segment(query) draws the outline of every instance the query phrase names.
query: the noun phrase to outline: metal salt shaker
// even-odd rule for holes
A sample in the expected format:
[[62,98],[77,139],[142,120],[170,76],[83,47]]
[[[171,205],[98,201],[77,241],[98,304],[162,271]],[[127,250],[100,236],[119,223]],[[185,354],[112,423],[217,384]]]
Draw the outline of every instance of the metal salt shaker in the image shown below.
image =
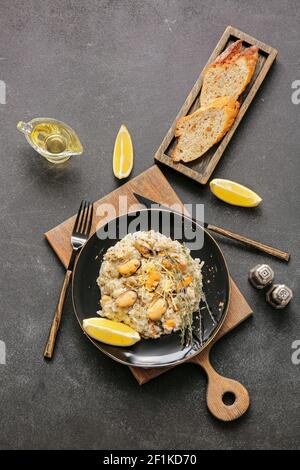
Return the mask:
[[291,289],[285,285],[283,284],[276,284],[272,286],[272,288],[267,292],[266,297],[266,299],[269,304],[276,309],[281,309],[287,306],[290,301],[291,301],[293,297],[293,293]]
[[251,269],[249,273],[249,280],[252,285],[256,288],[258,289],[262,289],[269,285],[273,282],[274,278],[274,272],[269,265],[265,264],[261,264],[263,265],[258,265]]

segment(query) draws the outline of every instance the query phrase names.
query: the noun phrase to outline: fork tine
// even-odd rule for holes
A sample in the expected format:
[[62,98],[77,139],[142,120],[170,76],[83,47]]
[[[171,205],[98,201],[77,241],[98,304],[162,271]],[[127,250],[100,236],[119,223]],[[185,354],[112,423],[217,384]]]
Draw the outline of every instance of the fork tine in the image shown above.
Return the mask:
[[82,216],[81,220],[80,225],[78,228],[78,232],[81,233],[83,233],[83,229],[85,224],[86,216],[86,210],[88,206],[88,205],[87,201],[84,201],[84,204],[82,212]]
[[84,217],[82,223],[80,232],[83,234],[85,233],[88,218],[89,206],[90,203],[87,201],[86,201],[84,213]]
[[87,234],[87,229],[90,219],[90,212],[91,204],[92,203],[88,202],[86,214],[85,221],[83,229],[83,233],[86,234]]
[[73,235],[84,235],[88,236],[91,228],[93,216],[93,204],[87,201],[83,200],[82,201],[74,224]]
[[81,216],[83,204],[84,204],[84,200],[82,200],[78,211],[74,225],[73,232],[79,231],[78,230],[79,224]]
[[89,235],[91,228],[93,217],[93,203],[91,203],[90,206],[90,211],[88,219],[88,223],[86,232],[87,236]]

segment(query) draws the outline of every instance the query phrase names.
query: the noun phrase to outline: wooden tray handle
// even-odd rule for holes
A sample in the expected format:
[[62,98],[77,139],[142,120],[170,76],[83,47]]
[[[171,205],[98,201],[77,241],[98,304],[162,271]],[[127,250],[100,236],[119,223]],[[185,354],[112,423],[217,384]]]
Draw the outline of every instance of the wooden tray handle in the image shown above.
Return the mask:
[[[232,421],[237,419],[243,415],[248,410],[250,403],[249,394],[245,387],[240,383],[234,380],[222,376],[215,371],[210,362],[209,355],[209,350],[205,350],[197,356],[188,361],[198,365],[199,365],[204,369],[208,377],[207,398],[207,405],[211,413],[218,419],[224,421]],[[235,399],[233,403],[229,405],[225,404],[223,400],[224,395],[228,393],[233,394]]]

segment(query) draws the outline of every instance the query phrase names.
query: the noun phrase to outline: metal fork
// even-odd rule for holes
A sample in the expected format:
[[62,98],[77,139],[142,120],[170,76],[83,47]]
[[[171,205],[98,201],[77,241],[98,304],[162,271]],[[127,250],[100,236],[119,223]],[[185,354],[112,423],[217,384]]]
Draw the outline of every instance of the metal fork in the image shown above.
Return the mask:
[[57,305],[50,330],[48,340],[45,347],[44,353],[44,357],[51,359],[53,355],[57,334],[59,329],[66,295],[68,286],[70,282],[77,254],[84,245],[88,239],[91,228],[93,216],[93,203],[82,201],[75,221],[71,237],[72,253],[70,259]]

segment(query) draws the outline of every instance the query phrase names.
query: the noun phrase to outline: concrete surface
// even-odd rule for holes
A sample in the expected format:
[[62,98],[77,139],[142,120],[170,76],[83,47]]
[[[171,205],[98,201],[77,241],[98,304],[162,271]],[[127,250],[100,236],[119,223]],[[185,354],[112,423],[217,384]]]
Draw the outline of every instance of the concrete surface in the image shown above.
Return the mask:
[[[276,448],[300,448],[300,365],[292,365],[292,342],[300,339],[299,294],[299,125],[300,105],[291,103],[292,82],[299,79],[300,7],[298,1],[155,1],[14,1],[2,0],[0,7],[0,78],[7,86],[6,104],[0,104],[1,128],[0,138],[1,256],[1,310],[0,339],[6,343],[6,365],[0,365],[0,397],[1,409],[0,448],[89,448],[207,449]],[[140,388],[127,369],[101,355],[81,335],[68,297],[55,358],[50,364],[43,361],[42,352],[63,276],[63,269],[43,239],[43,232],[75,212],[81,198],[97,199],[119,185],[112,175],[111,161],[114,138],[121,123],[126,123],[133,137],[136,157],[133,176],[152,165],[154,153],[219,38],[229,23],[278,48],[278,59],[217,168],[214,176],[234,179],[256,190],[265,199],[259,209],[247,210],[227,206],[214,199],[208,190],[164,168],[165,174],[184,202],[204,202],[207,220],[290,251],[293,257],[288,265],[226,242],[222,243],[232,274],[254,309],[254,317],[221,342],[214,350],[213,362],[218,371],[241,381],[249,390],[252,406],[247,416],[234,423],[220,423],[211,416],[205,406],[205,376],[194,366],[183,366]],[[70,161],[63,169],[50,166],[31,149],[16,129],[17,121],[45,115],[69,122],[77,130],[85,148],[84,156]],[[247,270],[262,261],[269,262],[276,272],[276,281],[286,282],[296,292],[293,302],[286,311],[275,312],[265,304],[263,296],[247,283]]]

